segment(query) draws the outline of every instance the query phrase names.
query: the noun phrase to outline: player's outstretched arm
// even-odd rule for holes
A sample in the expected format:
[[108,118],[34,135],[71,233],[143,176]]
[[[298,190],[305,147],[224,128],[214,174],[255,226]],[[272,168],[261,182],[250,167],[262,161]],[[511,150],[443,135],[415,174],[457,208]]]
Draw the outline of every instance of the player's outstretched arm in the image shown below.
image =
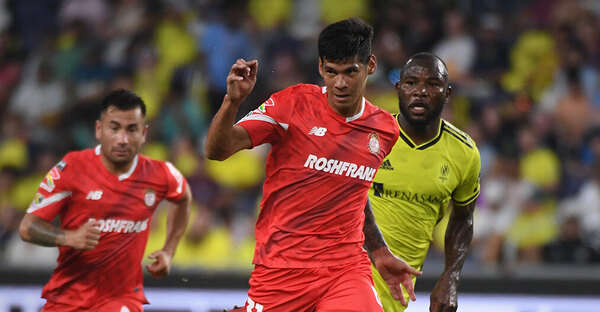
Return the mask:
[[237,151],[251,147],[252,143],[249,135],[245,128],[238,126],[234,126],[235,117],[240,105],[250,93],[254,87],[257,78],[258,60],[246,61],[242,59],[238,59],[231,69],[227,78],[227,93],[224,98],[221,106],[215,115],[211,123],[209,128],[205,145],[206,154],[208,159],[222,160],[226,159]]
[[365,223],[363,229],[365,236],[365,242],[364,246],[367,251],[372,262],[382,277],[387,283],[395,300],[400,300],[405,307],[407,303],[403,295],[402,284],[412,300],[416,300],[412,279],[412,275],[421,275],[421,272],[413,268],[403,260],[395,256],[389,249],[377,225],[372,212],[370,201],[368,199],[365,208]]
[[97,221],[90,221],[81,226],[80,228],[74,231],[64,230],[33,214],[27,213],[24,217],[20,225],[19,230],[20,235],[23,240],[37,245],[46,246],[65,246],[80,250],[92,250],[98,245],[100,237],[100,231],[97,227]]
[[185,232],[189,220],[192,197],[191,191],[189,185],[186,185],[185,193],[179,201],[174,203],[169,207],[167,219],[167,231],[165,243],[162,249],[154,252],[147,257],[154,260],[151,264],[147,265],[146,268],[154,278],[161,278],[167,276],[170,271],[172,260],[175,254],[178,245]]
[[435,286],[430,297],[430,311],[435,312],[452,312],[457,311],[457,289],[461,271],[469,249],[471,244],[473,233],[473,214],[475,206],[475,201],[465,206],[459,206],[455,205],[451,213],[445,236],[445,269]]

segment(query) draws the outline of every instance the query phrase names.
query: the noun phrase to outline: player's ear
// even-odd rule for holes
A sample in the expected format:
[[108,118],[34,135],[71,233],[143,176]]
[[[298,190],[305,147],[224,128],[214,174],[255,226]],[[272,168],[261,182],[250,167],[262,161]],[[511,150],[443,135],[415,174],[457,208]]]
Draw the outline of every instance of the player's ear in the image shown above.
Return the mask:
[[100,140],[101,134],[101,122],[100,120],[96,120],[95,125],[95,136],[97,140]]
[[374,74],[377,68],[377,63],[376,56],[373,54],[370,55],[367,65],[367,71],[368,75]]
[[444,104],[448,103],[450,99],[450,97],[452,93],[452,88],[449,84],[446,91],[446,92]]
[[147,131],[149,126],[147,124],[145,125],[144,126],[142,136],[143,136],[142,139],[142,143],[143,145],[146,141],[146,137]]
[[322,59],[319,56],[318,64],[318,68],[320,76],[324,78],[323,65]]

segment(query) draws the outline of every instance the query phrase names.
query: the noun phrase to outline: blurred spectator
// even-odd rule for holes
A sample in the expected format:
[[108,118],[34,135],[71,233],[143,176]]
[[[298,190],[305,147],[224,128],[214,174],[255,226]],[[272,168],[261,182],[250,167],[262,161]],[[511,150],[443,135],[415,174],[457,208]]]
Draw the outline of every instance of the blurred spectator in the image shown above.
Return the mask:
[[518,167],[518,160],[512,155],[500,155],[496,160],[493,169],[486,178],[481,181],[481,197],[477,203],[478,208],[475,212],[474,219],[474,234],[472,250],[475,256],[482,264],[493,266],[504,261],[503,251],[506,234],[519,213],[520,207],[525,203],[524,192],[531,186],[525,182],[519,180]]
[[29,131],[30,139],[37,142],[44,142],[50,144],[58,144],[58,133],[51,131],[59,122],[61,117],[61,113],[65,111],[69,102],[67,100],[67,92],[65,82],[57,78],[49,61],[42,59],[37,64],[33,64],[33,73],[25,76],[15,92],[10,104],[10,111],[23,120],[24,124]]
[[455,10],[450,10],[445,13],[443,19],[443,24],[444,36],[433,49],[433,53],[440,57],[447,65],[450,77],[455,81],[459,83],[469,75],[477,52],[475,42],[467,27],[464,15],[460,12]]
[[593,167],[593,176],[585,182],[577,194],[562,201],[559,207],[558,217],[561,222],[565,223],[568,218],[577,218],[577,225],[581,230],[582,234],[586,237],[590,245],[594,247],[596,251],[600,251],[600,162],[597,160]]
[[3,114],[6,110],[8,102],[14,89],[15,89],[21,78],[22,62],[22,56],[20,56],[14,45],[15,38],[7,32],[3,31],[0,31],[0,114]]
[[292,14],[293,2],[292,0],[248,0],[248,10],[249,14],[257,24],[262,31],[268,31],[285,26],[288,22]]
[[539,30],[529,30],[520,34],[511,50],[510,66],[504,74],[501,81],[503,88],[507,91],[513,93],[523,92],[537,101],[542,94],[551,84],[554,72],[558,65],[558,57],[554,49],[554,41],[547,31]]
[[49,37],[58,29],[58,10],[62,0],[47,0],[43,1],[35,0],[19,0],[17,1],[12,1],[13,23],[15,30],[23,41],[23,45],[24,53],[28,54],[36,49]]
[[105,0],[63,0],[59,12],[59,21],[63,26],[75,21],[82,21],[95,32],[97,33],[101,32],[103,27],[108,23],[109,7]]
[[561,166],[559,159],[555,152],[543,145],[540,139],[528,123],[520,127],[518,134],[518,142],[521,153],[520,162],[520,178],[530,183],[541,190],[544,193],[550,195],[556,194],[560,182]]
[[558,238],[544,246],[542,252],[543,258],[545,262],[550,263],[588,264],[598,260],[598,256],[594,250],[583,239],[578,220],[576,217],[570,217],[565,219],[561,225],[561,230]]
[[237,58],[252,59],[257,58],[257,51],[254,43],[244,27],[244,21],[247,21],[246,0],[227,0],[220,3],[219,10],[219,15],[207,24],[198,43],[202,52],[205,57],[205,66],[207,67],[208,81],[208,97],[210,110],[209,112],[210,116],[214,115],[220,106],[223,97],[226,92],[226,78],[230,69],[230,64],[235,63]]

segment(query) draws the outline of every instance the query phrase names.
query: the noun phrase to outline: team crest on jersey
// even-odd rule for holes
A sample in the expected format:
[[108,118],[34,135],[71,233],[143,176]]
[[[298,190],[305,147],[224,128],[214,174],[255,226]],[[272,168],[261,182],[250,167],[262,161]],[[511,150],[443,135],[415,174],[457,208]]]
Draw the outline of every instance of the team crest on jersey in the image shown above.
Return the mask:
[[156,200],[156,196],[155,192],[152,188],[148,188],[147,190],[146,188],[146,192],[144,196],[144,203],[149,207],[151,207],[155,204]]
[[447,178],[449,177],[450,169],[448,165],[446,164],[442,164],[440,168],[440,174],[439,179],[443,182],[444,182],[449,179]]
[[367,146],[370,152],[375,155],[379,153],[380,149],[380,141],[379,136],[377,133],[373,132],[369,134],[368,146],[367,144]]
[[275,105],[273,100],[274,99],[270,98],[268,100],[261,104],[258,108],[259,111],[263,113],[267,113],[266,112],[267,107]]

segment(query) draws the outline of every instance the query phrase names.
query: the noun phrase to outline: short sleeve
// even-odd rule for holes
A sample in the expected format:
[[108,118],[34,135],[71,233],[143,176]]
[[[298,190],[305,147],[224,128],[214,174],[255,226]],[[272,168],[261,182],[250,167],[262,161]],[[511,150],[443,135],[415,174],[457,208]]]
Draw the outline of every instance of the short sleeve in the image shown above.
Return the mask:
[[32,202],[27,210],[27,213],[31,213],[48,221],[52,221],[67,204],[72,196],[72,193],[68,177],[69,170],[72,170],[72,166],[69,166],[68,154],[67,156],[52,168],[50,170],[41,182]]
[[274,94],[266,101],[239,121],[237,125],[244,127],[248,132],[251,138],[253,147],[266,143],[275,143],[285,136],[289,127],[291,116],[293,112],[293,94],[287,89]]
[[187,181],[178,169],[174,165],[169,162],[165,162],[166,168],[167,168],[166,173],[166,178],[168,182],[168,187],[167,192],[165,197],[168,201],[175,202],[179,200],[184,194],[187,187]]
[[454,192],[453,191],[452,198],[453,202],[457,205],[464,206],[470,203],[477,198],[480,192],[480,178],[481,164],[479,152],[474,144],[471,158],[468,165],[462,182]]

